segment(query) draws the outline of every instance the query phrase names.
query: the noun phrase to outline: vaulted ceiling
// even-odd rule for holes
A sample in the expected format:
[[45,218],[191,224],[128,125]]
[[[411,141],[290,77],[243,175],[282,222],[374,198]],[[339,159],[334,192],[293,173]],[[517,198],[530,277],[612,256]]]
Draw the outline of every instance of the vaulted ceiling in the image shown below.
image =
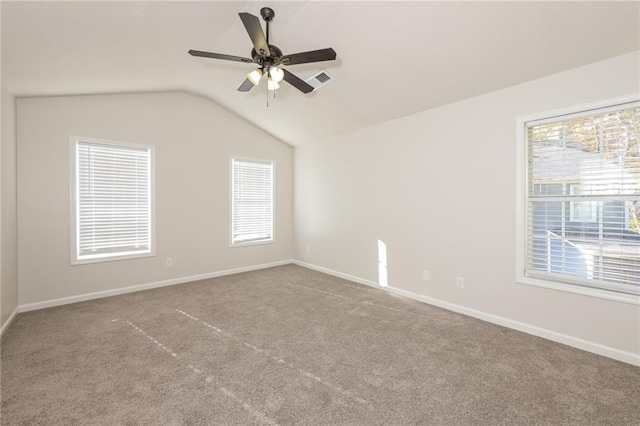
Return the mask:
[[[321,2],[220,2],[214,1],[182,2],[2,2],[2,83],[16,96],[64,95],[183,90],[208,98],[294,146],[414,113],[640,49],[640,2]],[[186,51],[193,49],[250,57],[251,43],[237,12],[249,12],[259,17],[261,6],[274,8],[276,16],[271,25],[270,41],[288,53],[332,47],[337,53],[337,61],[289,66],[289,70],[305,79],[324,68],[335,81],[307,96],[285,83],[268,102],[265,82],[247,94],[235,91],[255,65],[192,57]]]

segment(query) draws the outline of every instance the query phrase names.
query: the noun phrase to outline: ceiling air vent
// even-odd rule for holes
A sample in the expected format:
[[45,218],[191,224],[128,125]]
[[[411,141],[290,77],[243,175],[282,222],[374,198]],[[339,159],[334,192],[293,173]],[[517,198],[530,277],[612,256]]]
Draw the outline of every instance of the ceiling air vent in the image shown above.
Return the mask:
[[308,84],[314,87],[314,91],[328,84],[333,81],[333,77],[328,74],[325,70],[321,70],[306,80]]

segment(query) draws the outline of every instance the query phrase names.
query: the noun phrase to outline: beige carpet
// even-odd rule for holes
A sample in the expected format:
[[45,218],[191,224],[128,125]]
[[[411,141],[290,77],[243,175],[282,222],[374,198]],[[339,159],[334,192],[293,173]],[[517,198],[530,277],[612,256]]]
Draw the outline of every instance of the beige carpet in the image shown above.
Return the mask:
[[639,368],[406,299],[289,264],[281,267],[20,314],[2,339],[2,425],[141,424],[328,424],[409,424],[514,425],[519,424],[640,425],[640,372]]

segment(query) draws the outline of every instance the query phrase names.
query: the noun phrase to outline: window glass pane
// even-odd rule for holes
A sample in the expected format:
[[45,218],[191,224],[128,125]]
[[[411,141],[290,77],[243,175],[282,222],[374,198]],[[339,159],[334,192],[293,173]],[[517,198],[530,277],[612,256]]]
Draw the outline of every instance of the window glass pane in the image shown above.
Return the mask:
[[[591,201],[570,201],[570,221],[575,222],[595,222],[597,219],[597,210],[598,206],[597,202]],[[588,195],[592,193],[591,188],[587,185],[570,185],[570,194],[575,196]]]

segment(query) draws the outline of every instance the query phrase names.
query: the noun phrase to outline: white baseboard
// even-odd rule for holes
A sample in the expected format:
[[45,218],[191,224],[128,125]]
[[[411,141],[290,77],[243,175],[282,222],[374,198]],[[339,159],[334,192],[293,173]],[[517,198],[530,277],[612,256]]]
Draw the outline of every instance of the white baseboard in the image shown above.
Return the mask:
[[640,354],[624,351],[564,334],[484,312],[401,289],[392,287],[382,287],[376,282],[296,260],[294,264],[358,283],[369,286],[418,301],[439,307],[509,328],[540,337],[613,359],[634,365],[640,366]]
[[293,260],[281,261],[226,270],[203,274],[177,278],[122,288],[91,293],[27,304],[20,305],[17,312],[25,312],[75,303],[134,292],[179,284],[206,279],[247,272],[295,263]]
[[0,328],[0,338],[1,338],[4,332],[8,329],[12,322],[15,318],[19,311],[19,306],[17,306],[5,322]]

